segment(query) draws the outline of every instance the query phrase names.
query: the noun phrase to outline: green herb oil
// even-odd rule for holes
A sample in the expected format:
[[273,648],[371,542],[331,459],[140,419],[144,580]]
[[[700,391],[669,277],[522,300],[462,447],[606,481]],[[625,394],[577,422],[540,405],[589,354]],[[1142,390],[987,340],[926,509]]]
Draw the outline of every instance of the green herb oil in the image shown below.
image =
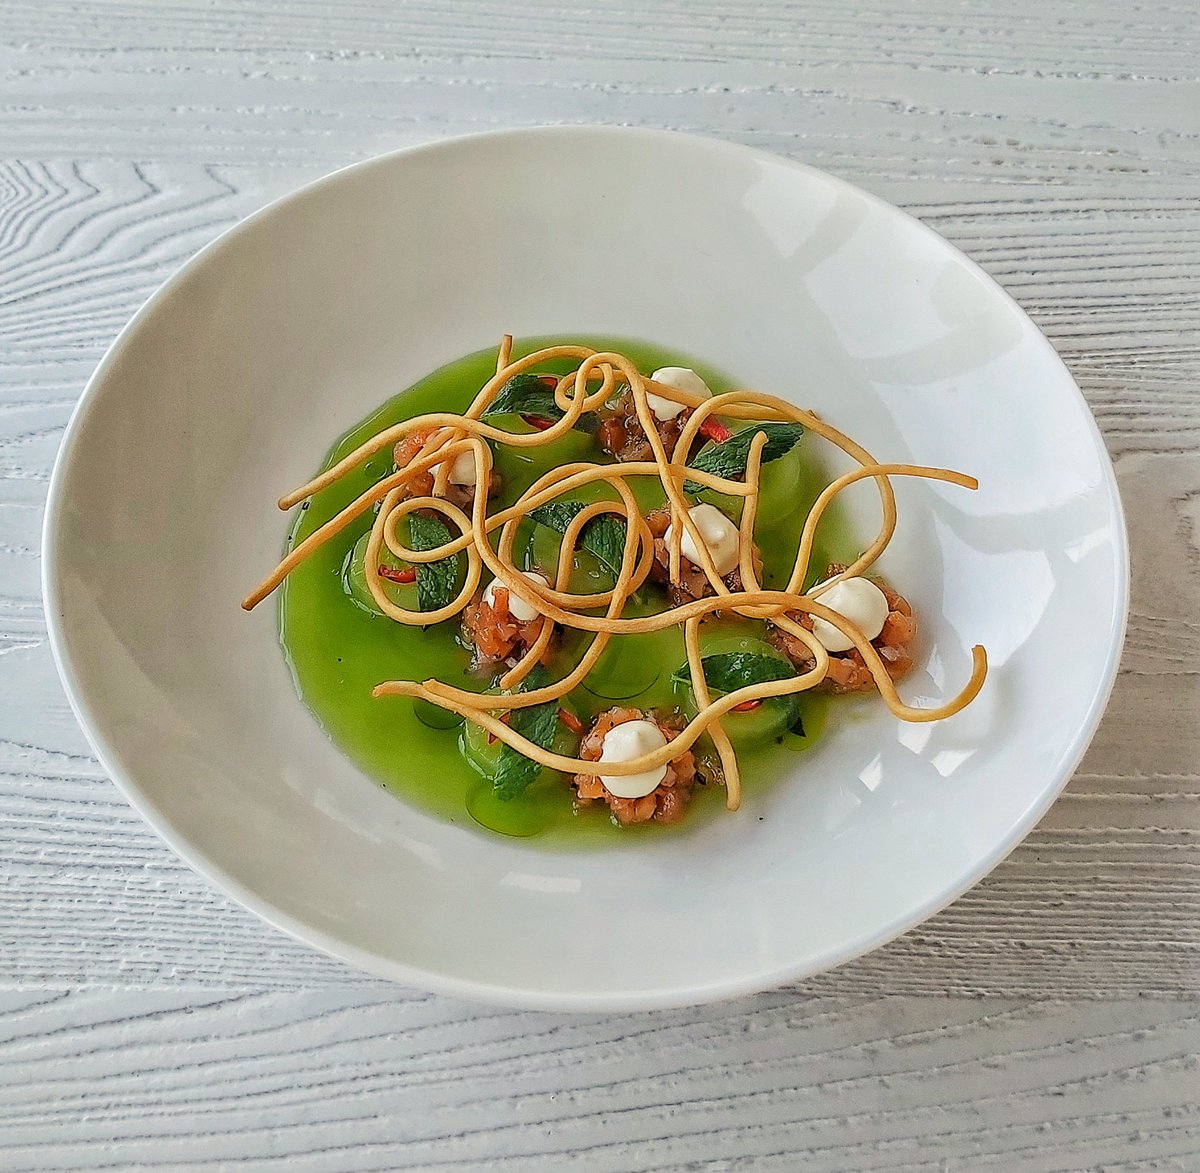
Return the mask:
[[[548,773],[516,799],[501,800],[460,752],[461,724],[434,706],[399,697],[372,699],[372,687],[386,679],[438,680],[480,691],[490,682],[468,672],[469,652],[459,643],[457,619],[426,629],[401,625],[363,609],[346,593],[345,572],[351,548],[370,527],[370,513],[326,544],[290,575],[280,593],[280,638],[300,695],[333,742],[366,773],[410,803],[453,823],[512,836],[535,837],[539,846],[612,843],[614,836],[679,834],[724,810],[723,787],[697,787],[688,817],[678,826],[615,827],[602,803],[576,813],[566,778]],[[585,685],[571,694],[570,704],[585,721],[612,705],[686,707],[688,698],[670,678],[686,658],[681,628],[614,639]],[[764,586],[785,584],[808,511],[827,481],[810,435],[786,456],[765,467],[757,536],[764,556]],[[427,412],[464,410],[494,372],[495,350],[489,348],[444,366],[394,398],[344,436],[330,451],[325,468],[384,428]],[[576,432],[536,451],[492,446],[504,487],[493,509],[511,504],[543,473],[566,462],[600,458],[593,436]],[[826,699],[806,694],[798,699],[804,737],[789,733],[739,753],[745,790],[752,794],[818,738],[825,723]],[[394,467],[389,449],[317,495],[296,516],[287,548],[301,541]],[[699,361],[640,342],[588,338],[586,344],[627,354],[646,373],[663,366],[692,366],[717,394],[734,386],[728,378]],[[704,653],[761,649],[763,625],[743,620],[721,620],[703,624]],[[859,552],[837,511],[829,511],[821,523],[811,566],[820,575],[828,561],[848,561]],[[553,569],[559,536],[546,526],[522,526],[525,565]],[[579,560],[575,590],[604,590],[603,570],[584,554]],[[552,674],[564,674],[589,637],[567,631]],[[647,510],[663,503],[661,487],[650,477],[630,482]],[[664,605],[649,585],[626,613],[658,611]],[[526,340],[514,350],[517,356],[566,339]],[[760,719],[754,712],[725,719],[731,733],[735,721]],[[546,369],[561,374],[571,365],[549,363]]]

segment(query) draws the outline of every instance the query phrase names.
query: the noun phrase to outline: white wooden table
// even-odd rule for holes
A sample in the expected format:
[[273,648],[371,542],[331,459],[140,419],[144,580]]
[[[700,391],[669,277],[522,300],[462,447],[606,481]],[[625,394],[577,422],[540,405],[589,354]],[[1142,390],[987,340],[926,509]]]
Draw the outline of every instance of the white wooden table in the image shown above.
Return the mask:
[[[0,0],[0,1168],[513,1169],[1200,1169],[1200,83],[1200,18],[1194,1],[873,0],[779,3],[595,0],[570,16],[531,0],[446,3]],[[1041,826],[993,875],[940,916],[874,955],[801,986],[722,1006],[669,1013],[568,1018],[485,1009],[401,990],[349,971],[267,929],[195,877],[140,823],[99,769],[69,712],[51,662],[38,590],[39,526],[48,473],[69,411],[104,348],[137,305],[194,250],[263,202],[336,166],[396,146],[483,127],[597,120],[690,129],[768,148],[827,168],[907,208],[976,257],[1035,316],[1083,386],[1117,465],[1133,536],[1134,594],[1129,642],[1111,708],[1085,764]]]

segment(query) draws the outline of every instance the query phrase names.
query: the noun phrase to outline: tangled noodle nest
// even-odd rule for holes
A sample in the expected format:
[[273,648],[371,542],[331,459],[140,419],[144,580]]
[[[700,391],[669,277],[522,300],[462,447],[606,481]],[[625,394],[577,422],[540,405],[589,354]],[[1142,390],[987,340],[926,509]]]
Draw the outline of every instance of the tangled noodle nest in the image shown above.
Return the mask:
[[[248,611],[268,596],[309,555],[379,503],[366,550],[366,581],[379,611],[401,624],[426,626],[457,616],[475,596],[485,567],[503,586],[537,610],[540,625],[533,643],[499,681],[507,696],[463,690],[439,681],[388,680],[376,686],[372,695],[418,697],[463,717],[544,766],[570,773],[596,773],[597,763],[545,750],[509,727],[498,713],[561,700],[585,679],[614,636],[651,632],[682,623],[697,714],[666,746],[626,762],[604,762],[604,774],[627,776],[664,766],[708,733],[721,759],[730,811],[740,805],[740,777],[736,756],[720,720],[739,705],[814,689],[825,678],[830,654],[797,615],[825,619],[854,643],[891,713],[906,721],[931,722],[953,715],[975,699],[987,674],[985,648],[972,647],[972,676],[957,697],[936,708],[905,705],[871,640],[844,616],[820,603],[820,596],[837,581],[864,573],[887,547],[896,526],[896,504],[890,476],[915,476],[977,489],[976,479],[950,470],[903,464],[879,464],[862,447],[815,415],[776,397],[743,389],[705,399],[649,380],[626,356],[577,345],[552,345],[512,361],[508,335],[499,348],[496,371],[464,414],[431,413],[388,427],[277,504],[285,511],[327,487],[410,433],[433,429],[412,462],[384,477],[296,546],[242,604]],[[685,466],[703,421],[716,415],[759,422],[794,421],[839,447],[860,466],[829,483],[807,516],[791,574],[783,590],[763,590],[752,561],[764,432],[752,439],[744,480],[728,479]],[[579,462],[562,465],[541,476],[513,505],[489,515],[487,491],[494,463],[488,442],[520,448],[536,448],[568,436],[583,413],[596,411],[627,387],[655,460],[612,464]],[[699,624],[716,611],[772,623],[802,642],[814,657],[812,668],[792,678],[753,684],[713,699],[703,674]],[[634,477],[656,477],[666,494],[672,521],[668,550],[671,581],[679,581],[682,533],[689,532],[714,594],[649,616],[623,617],[624,604],[647,579],[654,559],[653,538],[628,482]],[[803,594],[817,527],[827,507],[843,489],[866,478],[876,481],[883,519],[876,538],[847,569]],[[547,587],[522,575],[512,556],[518,525],[532,510],[568,492],[600,481],[610,486],[618,498],[590,503],[573,518],[561,542],[554,586]],[[563,417],[545,430],[513,434],[483,421],[482,416],[509,380],[552,360],[577,361],[576,369],[558,379],[554,395]],[[413,611],[397,605],[385,592],[378,564],[383,547],[409,564],[431,563],[462,552],[467,560],[465,580],[455,599],[437,611]],[[744,500],[739,525],[741,591],[730,591],[688,513],[684,481]],[[622,563],[611,590],[582,594],[567,590],[577,548],[587,522],[609,512],[627,523]],[[595,634],[573,671],[546,687],[515,691],[547,652],[556,625]],[[418,551],[406,547],[397,535],[400,521],[418,510],[441,514],[460,535],[440,548]],[[648,392],[686,405],[691,412],[671,453],[666,451],[647,400]],[[474,461],[475,483],[470,515],[445,498],[451,465],[464,452]],[[408,482],[436,467],[432,496],[407,496]],[[488,536],[499,531],[494,550]]]

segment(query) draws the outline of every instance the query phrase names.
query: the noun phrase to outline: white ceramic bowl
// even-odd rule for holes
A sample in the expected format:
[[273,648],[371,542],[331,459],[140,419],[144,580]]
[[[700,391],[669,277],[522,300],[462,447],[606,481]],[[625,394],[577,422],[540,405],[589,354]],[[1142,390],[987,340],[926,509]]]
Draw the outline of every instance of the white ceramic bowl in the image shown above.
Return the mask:
[[[714,1000],[806,976],[874,948],[941,908],[991,869],[1030,829],[1070,776],[1097,724],[1115,674],[1127,605],[1127,550],[1112,470],[1083,398],[1047,341],[993,281],[933,232],[873,197],[819,171],[740,147],[686,136],[610,128],[559,128],[475,136],[400,152],[346,169],[268,207],[208,246],[147,302],[101,362],[70,424],[53,478],[45,532],[45,593],[53,647],[73,705],[104,766],[148,821],[194,867],[274,925],[371,972],[457,995],[538,1008],[629,1009]],[[436,821],[381,790],[341,757],[296,696],[278,645],[272,606],[244,615],[238,600],[277,558],[287,524],[272,502],[312,473],[334,437],[389,396],[443,362],[491,343],[503,332],[636,335],[707,359],[749,384],[814,407],[886,460],[953,466],[978,475],[980,492],[898,481],[902,525],[882,567],[921,610],[921,668],[901,691],[919,703],[957,689],[967,676],[971,643],[987,645],[993,673],[968,712],[938,725],[901,725],[880,705],[855,705],[783,783],[749,789],[743,809],[686,835],[615,843],[610,851],[552,852]],[[856,498],[870,527],[872,493]]]

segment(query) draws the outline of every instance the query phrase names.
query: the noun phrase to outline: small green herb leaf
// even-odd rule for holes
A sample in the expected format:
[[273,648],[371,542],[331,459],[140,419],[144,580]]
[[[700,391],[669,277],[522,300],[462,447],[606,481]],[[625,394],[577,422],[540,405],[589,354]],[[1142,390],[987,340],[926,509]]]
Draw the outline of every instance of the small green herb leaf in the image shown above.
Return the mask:
[[[615,576],[620,573],[626,537],[626,522],[613,514],[603,514],[594,518],[584,526],[580,541],[581,547],[590,553]],[[585,503],[576,501],[560,501],[545,504],[531,511],[529,516],[535,521],[564,534],[574,519],[585,507]]]
[[554,501],[542,505],[532,510],[529,515],[536,522],[553,529],[561,534],[565,533],[571,522],[585,507],[585,503],[577,501]]
[[[791,422],[770,422],[752,424],[723,442],[706,444],[689,462],[689,467],[728,479],[745,474],[752,440],[759,431],[768,436],[762,454],[762,463],[767,463],[785,455],[798,443],[804,433],[803,425]],[[694,495],[703,491],[703,486],[695,482],[686,482],[684,491]]]
[[[505,743],[501,748],[493,778],[493,788],[498,798],[509,800],[523,793],[536,778],[542,769],[541,765]],[[559,727],[557,702],[548,702],[534,707],[510,710],[509,727],[542,748],[550,749]],[[549,683],[549,673],[539,664],[522,683],[520,691],[534,691]]]
[[[793,666],[783,658],[751,652],[718,653],[701,659],[705,679],[710,689],[718,693],[727,694],[751,685],[786,679],[796,675]],[[684,684],[691,684],[690,667],[685,662],[673,675],[673,681]]]
[[626,523],[620,518],[611,514],[604,514],[595,518],[584,527],[581,537],[581,546],[595,556],[615,577],[620,573],[626,537]]
[[[511,378],[484,412],[484,418],[512,414],[535,417],[556,422],[562,419],[564,414],[555,401],[555,386],[549,377],[529,372],[523,372]],[[574,425],[577,430],[594,433],[600,423],[594,413],[586,412],[581,415]]]
[[507,382],[484,412],[484,416],[511,414],[530,414],[557,420],[563,415],[555,403],[554,388],[540,375],[528,372],[515,375]]
[[[416,582],[419,610],[434,611],[448,605],[454,598],[463,558],[461,553],[435,562],[416,564]],[[414,513],[409,516],[410,545],[413,550],[422,551],[433,550],[449,542],[451,535],[449,528],[438,519]]]

